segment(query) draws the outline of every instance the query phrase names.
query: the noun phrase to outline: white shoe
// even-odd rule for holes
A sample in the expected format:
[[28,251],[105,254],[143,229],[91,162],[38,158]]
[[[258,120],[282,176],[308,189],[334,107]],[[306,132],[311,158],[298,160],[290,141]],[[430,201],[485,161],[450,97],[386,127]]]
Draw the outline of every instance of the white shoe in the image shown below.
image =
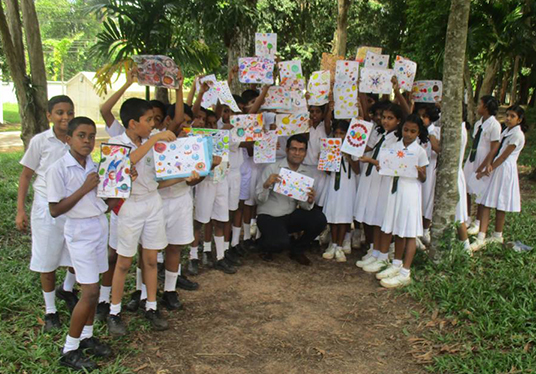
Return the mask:
[[376,260],[376,258],[372,256],[372,250],[369,250],[369,251],[362,259],[357,261],[356,264],[357,267],[362,268],[367,265]]
[[424,250],[422,251],[426,250],[426,246],[423,243],[420,237],[417,237],[416,240],[416,248],[419,250]]
[[347,260],[345,254],[342,249],[341,247],[337,247],[337,249],[335,253],[335,257],[337,262],[346,262]]
[[319,239],[319,243],[322,245],[328,243],[331,239],[330,235],[330,231],[329,224],[324,231],[320,234]]
[[471,242],[471,251],[474,252],[479,250],[486,246],[486,240],[481,240],[477,238],[472,244]]
[[253,224],[251,224],[250,229],[250,234],[252,238],[255,238],[257,233],[257,224],[255,223]]
[[429,246],[431,242],[431,236],[430,231],[425,231],[422,238],[422,242],[425,246]]
[[395,266],[391,264],[388,268],[376,274],[376,278],[380,280],[383,279],[391,278],[399,274],[399,272],[402,266]]
[[351,247],[357,249],[361,247],[361,233],[359,229],[355,229],[353,232],[351,239]]
[[383,287],[388,288],[396,288],[405,286],[410,284],[411,282],[411,277],[410,275],[406,276],[404,276],[399,273],[399,274],[393,277],[385,279],[382,279],[380,283]]
[[393,260],[394,259],[395,251],[395,244],[393,243],[391,243],[389,247],[388,256],[389,260]]
[[335,244],[331,244],[322,255],[323,258],[326,259],[330,260],[334,258],[337,249],[337,245]]
[[504,239],[501,235],[501,237],[492,236],[492,237],[485,239],[485,243],[487,244],[491,244],[495,243],[502,244],[504,243]]
[[388,260],[383,260],[375,259],[375,261],[363,267],[363,271],[370,273],[375,273],[379,272],[383,268],[389,266],[389,264]]
[[480,225],[476,225],[475,221],[474,223],[473,221],[469,227],[468,227],[467,231],[468,235],[476,235],[479,233],[480,229]]
[[342,251],[343,251],[345,255],[346,253],[347,255],[351,254],[352,248],[351,244],[351,240],[346,240],[344,241],[343,242]]

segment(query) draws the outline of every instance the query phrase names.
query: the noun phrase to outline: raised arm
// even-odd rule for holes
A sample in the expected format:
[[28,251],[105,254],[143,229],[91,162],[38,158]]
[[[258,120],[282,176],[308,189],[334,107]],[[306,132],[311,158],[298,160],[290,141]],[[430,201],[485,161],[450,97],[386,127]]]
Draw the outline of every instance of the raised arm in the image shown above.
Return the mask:
[[152,136],[144,143],[130,154],[131,163],[134,165],[138,163],[152,148],[158,141],[172,141],[176,139],[176,135],[172,132],[168,130],[161,132],[156,134]]
[[404,113],[407,117],[411,113],[411,109],[406,100],[404,96],[401,94],[397,77],[394,74],[391,80],[391,81],[393,85],[393,90],[396,99],[404,112]]
[[115,119],[114,115],[112,113],[113,108],[122,96],[133,83],[137,74],[137,68],[133,67],[127,74],[127,78],[126,83],[107,100],[100,108],[100,112],[107,126],[110,127],[113,123]]
[[198,117],[199,113],[201,109],[201,105],[204,94],[209,90],[209,87],[207,83],[202,83],[194,105],[192,109],[192,110],[194,117]]
[[175,113],[174,117],[171,121],[168,126],[168,130],[169,130],[178,135],[180,124],[184,122],[184,113],[183,90],[183,83],[184,79],[181,72],[178,81],[178,87],[176,90],[176,94]]
[[270,85],[264,85],[262,89],[259,96],[258,96],[248,112],[250,114],[255,114],[259,112],[260,108],[264,102],[265,98],[270,87]]
[[202,75],[199,75],[195,77],[195,78],[187,98],[187,104],[188,106],[192,106],[197,87],[197,83],[200,77],[202,77]]
[[327,135],[331,134],[331,130],[332,128],[331,124],[332,120],[332,115],[334,107],[334,102],[332,98],[332,95],[330,99],[330,100],[326,106],[324,116],[324,121],[325,131]]

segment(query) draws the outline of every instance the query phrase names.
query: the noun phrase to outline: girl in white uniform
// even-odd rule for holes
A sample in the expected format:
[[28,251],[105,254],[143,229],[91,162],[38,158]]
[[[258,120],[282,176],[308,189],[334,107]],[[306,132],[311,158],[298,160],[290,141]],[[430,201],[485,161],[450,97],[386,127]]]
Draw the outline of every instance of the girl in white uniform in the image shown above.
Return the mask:
[[461,139],[459,159],[458,180],[458,186],[459,200],[456,208],[455,221],[459,224],[458,231],[458,238],[464,243],[464,247],[468,252],[470,249],[470,245],[467,233],[467,228],[465,223],[468,218],[468,213],[467,200],[466,196],[467,192],[465,176],[463,170],[463,160],[465,153],[468,135],[466,125],[464,121],[461,126]]
[[524,110],[519,106],[515,105],[507,108],[506,121],[507,128],[501,133],[500,146],[490,166],[484,171],[478,174],[477,178],[485,174],[490,175],[490,181],[481,198],[477,199],[477,203],[482,206],[482,212],[480,230],[477,238],[472,247],[473,251],[485,245],[484,241],[489,222],[490,210],[496,208],[496,214],[495,231],[492,238],[485,242],[503,242],[502,233],[504,226],[506,212],[521,212],[520,192],[517,165],[517,160],[525,142],[524,132],[526,128],[525,123]]

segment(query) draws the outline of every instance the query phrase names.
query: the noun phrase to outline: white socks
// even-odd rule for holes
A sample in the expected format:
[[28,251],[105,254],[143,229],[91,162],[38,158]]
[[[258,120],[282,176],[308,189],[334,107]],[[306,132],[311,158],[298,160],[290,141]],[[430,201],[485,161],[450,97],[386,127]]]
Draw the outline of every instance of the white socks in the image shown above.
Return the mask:
[[177,279],[180,273],[176,272],[172,272],[165,270],[164,293],[165,292],[175,292],[176,288]]
[[147,301],[146,304],[146,311],[153,310],[157,311],[157,302],[155,301],[149,302],[151,301]]
[[399,272],[399,274],[405,277],[409,277],[411,272],[410,273],[410,269],[405,269],[407,268],[402,267]]
[[68,292],[72,292],[76,280],[76,276],[68,270],[67,270],[63,285],[63,289]]
[[111,304],[110,307],[110,315],[118,315],[121,311],[121,303],[117,304]]
[[470,251],[471,247],[470,241],[471,240],[467,239],[462,243],[464,244],[464,248],[466,251]]
[[214,240],[216,249],[216,254],[217,260],[220,260],[224,258],[225,251],[224,248],[224,237],[222,236],[214,236]]
[[136,267],[136,290],[141,290],[143,282],[142,276],[142,272],[140,268],[138,267]]
[[93,336],[93,325],[85,325],[83,328],[80,338],[80,340],[82,340],[90,338]]
[[67,335],[65,343],[63,350],[63,354],[65,354],[71,351],[77,350],[79,347],[80,338],[74,338],[69,335]]
[[55,303],[55,290],[48,292],[43,291],[44,300],[45,302],[46,314],[53,314],[57,312],[57,309]]
[[111,286],[101,286],[100,288],[99,299],[99,303],[104,302],[108,304],[110,303]]
[[234,247],[239,244],[240,239],[241,227],[238,227],[232,226],[232,236],[231,247]]
[[351,232],[346,232],[345,236],[344,237],[344,241],[348,242],[349,241],[351,240]]
[[198,260],[198,253],[199,247],[195,247],[193,245],[190,249],[190,260]]
[[146,300],[147,298],[147,289],[146,285],[142,283],[141,288],[141,293],[140,300]]
[[259,239],[261,236],[261,232],[259,228],[257,227],[255,239]]
[[502,238],[503,234],[502,236],[502,232],[494,232],[493,235],[494,238]]
[[474,222],[475,224],[475,226],[480,227],[480,220],[476,219]]
[[229,242],[225,242],[224,240],[224,251],[227,251],[229,249],[230,245],[230,244]]
[[393,259],[392,261],[392,265],[396,267],[401,267],[403,263],[402,260]]
[[389,253],[385,253],[379,252],[378,256],[377,257],[379,261],[384,261],[388,260],[388,257]]
[[206,252],[211,252],[212,250],[211,246],[211,242],[204,242],[203,247],[203,251]]
[[157,256],[157,263],[164,263],[164,258],[163,251],[158,251]]
[[374,258],[378,258],[380,253],[380,251],[375,249],[372,250],[372,255]]
[[244,231],[244,235],[243,237],[244,241],[247,240],[251,239],[251,224],[245,224],[244,222],[243,227]]
[[483,241],[485,239],[486,235],[486,233],[480,232],[479,232],[477,236],[477,240]]
[[181,263],[179,263],[178,270],[178,276],[181,276],[182,272],[182,267]]

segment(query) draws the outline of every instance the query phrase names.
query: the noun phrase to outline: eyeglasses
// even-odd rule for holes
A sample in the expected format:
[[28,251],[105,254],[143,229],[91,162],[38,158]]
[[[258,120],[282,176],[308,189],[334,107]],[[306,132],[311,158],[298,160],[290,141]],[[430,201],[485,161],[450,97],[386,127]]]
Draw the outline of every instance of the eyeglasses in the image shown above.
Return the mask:
[[290,152],[299,153],[306,153],[306,148],[302,148],[290,147],[289,150]]

